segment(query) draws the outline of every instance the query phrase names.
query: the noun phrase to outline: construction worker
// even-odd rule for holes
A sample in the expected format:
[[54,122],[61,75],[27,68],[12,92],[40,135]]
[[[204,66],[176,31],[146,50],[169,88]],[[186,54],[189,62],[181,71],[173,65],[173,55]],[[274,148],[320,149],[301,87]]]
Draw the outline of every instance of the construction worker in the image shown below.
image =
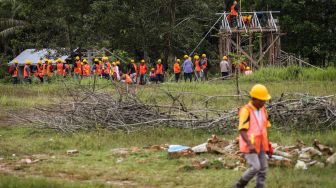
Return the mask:
[[151,68],[149,81],[152,82],[156,82],[157,81],[156,72],[155,74],[155,69],[153,68]]
[[198,55],[195,55],[194,58],[195,72],[195,81],[198,81],[198,79],[201,79],[201,70],[200,59]]
[[64,64],[64,69],[63,73],[64,79],[69,73],[70,75],[70,65],[64,61],[61,62]]
[[81,60],[79,56],[76,56],[74,66],[74,75],[75,79],[80,79],[82,75],[82,64]]
[[207,80],[208,78],[207,79],[208,64],[208,59],[206,54],[202,54],[202,57],[200,65],[201,65],[201,70],[202,68],[201,72],[201,76],[202,80]]
[[113,62],[112,65],[112,79],[116,81],[119,81],[120,80],[120,76],[119,67],[117,64],[117,62]]
[[35,75],[40,81],[41,82],[43,82],[43,67],[42,62],[43,64],[42,60],[39,60],[37,64],[37,69]]
[[131,60],[127,67],[127,73],[132,79],[134,83],[136,83],[137,71],[137,67],[135,63],[135,61],[136,60],[132,59]]
[[220,62],[221,78],[222,80],[226,79],[229,75],[230,70],[230,66],[228,61],[228,57],[226,56],[224,56],[222,61]]
[[237,25],[237,20],[239,8],[238,2],[236,1],[235,0],[233,4],[230,8],[231,11],[229,15],[228,14],[228,19],[230,23],[231,27],[236,27]]
[[47,71],[47,76],[50,78],[53,76],[54,68],[52,64],[54,62],[50,59],[48,60]]
[[103,58],[102,56],[102,62],[103,64],[102,69],[103,73],[102,73],[104,78],[110,80],[110,76],[111,66],[110,62],[108,61],[108,57],[104,56]]
[[147,71],[148,69],[146,63],[145,65],[145,61],[146,60],[142,59],[140,64],[139,66],[140,80],[139,84],[141,85],[145,85],[146,83],[146,77]]
[[162,60],[160,59],[158,59],[157,62],[155,69],[155,73],[157,78],[156,81],[156,83],[160,82],[162,83],[164,82],[164,78]]
[[101,76],[102,70],[101,64],[99,63],[99,59],[97,58],[94,59],[94,64],[92,70],[94,75],[99,76]]
[[91,75],[91,68],[89,64],[88,63],[87,59],[84,59],[83,62],[84,63],[83,68],[83,76],[86,77],[90,77]]
[[184,59],[185,59],[184,63],[182,65],[183,70],[184,74],[184,79],[186,83],[187,79],[191,80],[189,81],[192,82],[193,65],[193,64],[191,60],[188,55],[184,55]]
[[48,81],[48,77],[47,73],[49,60],[47,59],[45,59],[42,67],[43,82],[43,83],[47,83]]
[[173,67],[175,76],[175,81],[178,82],[180,77],[181,69],[180,65],[181,61],[180,59],[177,59],[174,65],[174,69]]
[[64,65],[62,61],[62,59],[58,58],[56,61],[56,65],[57,75],[60,76],[64,76]]
[[247,162],[251,166],[245,172],[239,181],[235,185],[236,188],[241,188],[245,187],[252,178],[257,174],[256,185],[257,188],[263,188],[265,183],[266,173],[268,166],[266,154],[269,150],[269,144],[268,140],[267,129],[271,127],[265,106],[265,102],[271,99],[271,97],[267,89],[264,85],[258,84],[253,86],[250,92],[251,101],[246,105],[242,107],[239,113],[239,142],[240,152],[242,152]]
[[253,72],[252,72],[251,68],[247,66],[244,72],[244,75],[252,75]]
[[13,84],[18,84],[19,79],[18,81],[19,67],[19,62],[16,60],[14,60],[14,64],[10,66],[9,71],[9,72],[12,76],[12,80]]
[[33,63],[29,60],[25,60],[24,73],[24,81],[30,83],[28,84],[32,84],[31,75],[31,70],[30,65]]
[[127,74],[123,74],[121,78],[121,82],[126,83],[128,85],[134,84],[133,83],[133,81],[131,77]]

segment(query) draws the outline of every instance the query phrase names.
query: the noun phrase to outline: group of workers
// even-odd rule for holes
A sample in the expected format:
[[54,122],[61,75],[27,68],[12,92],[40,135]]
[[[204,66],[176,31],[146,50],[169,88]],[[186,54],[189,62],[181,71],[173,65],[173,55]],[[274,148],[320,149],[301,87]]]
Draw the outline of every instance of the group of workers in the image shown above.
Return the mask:
[[[23,71],[24,82],[31,83],[34,77],[41,82],[46,83],[52,76],[65,77],[70,76],[76,79],[89,78],[95,76],[99,78],[124,82],[128,84],[134,84],[145,85],[148,81],[154,83],[164,83],[165,77],[169,77],[167,70],[167,66],[164,66],[161,59],[159,59],[153,64],[146,63],[143,58],[138,65],[134,59],[130,59],[129,63],[125,64],[117,60],[110,63],[109,58],[105,56],[101,58],[94,58],[91,66],[87,59],[81,59],[78,55],[71,64],[67,63],[63,60],[59,58],[54,62],[48,59],[39,60],[36,65],[32,65],[32,61],[26,59]],[[174,74],[174,81],[179,82],[182,74],[185,82],[190,81],[204,81],[208,79],[208,74],[209,62],[206,54],[202,54],[201,57],[196,54],[193,58],[188,55],[184,55],[184,60],[176,59],[172,71]],[[230,76],[232,68],[227,56],[224,56],[220,64],[221,77],[223,80]],[[9,71],[13,79],[13,83],[17,84],[19,80],[19,63],[16,59],[13,65],[10,66]],[[252,74],[251,69],[244,62],[239,65],[240,72],[243,74],[248,75]]]
[[[49,59],[39,60],[36,65],[31,65],[33,64],[31,60],[25,60],[25,63],[23,73],[24,82],[32,83],[32,78],[35,77],[42,82],[48,82],[49,79],[54,76],[64,77],[71,76],[78,79],[95,76],[110,80],[124,82],[128,84],[137,84],[144,85],[148,81],[158,83],[163,83],[167,67],[162,64],[162,60],[158,59],[154,64],[147,64],[143,58],[138,65],[133,58],[126,64],[122,64],[119,60],[110,62],[108,57],[105,56],[100,59],[96,58],[93,59],[93,63],[91,66],[87,59],[81,59],[78,55],[71,64],[67,63],[63,60],[59,58],[54,62]],[[179,82],[181,73],[183,73],[185,81],[189,80],[191,82],[193,79],[193,75],[195,72],[194,80],[207,80],[207,74],[208,60],[205,53],[201,58],[196,54],[193,59],[187,55],[184,56],[183,64],[180,59],[177,58],[173,66],[173,72],[175,76],[175,81]],[[15,59],[14,62],[9,68],[9,72],[13,79],[13,83],[16,84],[19,82],[19,62]],[[122,71],[120,67],[121,63],[123,67]],[[146,77],[149,73],[149,78]]]
[[[229,22],[231,27],[239,26],[238,25],[238,20],[240,8],[237,1],[234,1],[230,8],[230,12],[227,17],[227,18]],[[253,16],[251,15],[242,15],[242,23],[243,21],[246,27],[251,27],[252,25],[251,26]]]

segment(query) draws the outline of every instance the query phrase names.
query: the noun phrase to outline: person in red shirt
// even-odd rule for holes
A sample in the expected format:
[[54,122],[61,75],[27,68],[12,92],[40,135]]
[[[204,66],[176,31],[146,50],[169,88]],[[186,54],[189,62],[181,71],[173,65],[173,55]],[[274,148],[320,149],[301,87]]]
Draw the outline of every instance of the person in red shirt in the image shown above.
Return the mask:
[[198,55],[195,55],[194,58],[195,73],[195,81],[198,81],[199,78],[201,78],[201,70],[200,59]]
[[140,79],[140,80],[139,84],[141,85],[145,85],[146,83],[146,76],[148,68],[147,67],[145,63],[145,62],[144,58],[143,61],[142,59],[139,67]]

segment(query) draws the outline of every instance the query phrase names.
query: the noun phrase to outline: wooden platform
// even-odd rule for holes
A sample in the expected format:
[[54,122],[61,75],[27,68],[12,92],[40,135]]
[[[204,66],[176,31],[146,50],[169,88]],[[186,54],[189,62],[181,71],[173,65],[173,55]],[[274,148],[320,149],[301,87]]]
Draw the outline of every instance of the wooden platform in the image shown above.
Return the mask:
[[263,27],[263,28],[259,29],[261,28],[247,28],[247,30],[244,29],[246,28],[231,28],[231,33],[230,30],[226,29],[221,29],[219,33],[220,34],[237,33],[262,33],[260,32],[265,33],[273,33],[280,32],[280,27],[277,28],[277,30],[273,28],[272,28]]

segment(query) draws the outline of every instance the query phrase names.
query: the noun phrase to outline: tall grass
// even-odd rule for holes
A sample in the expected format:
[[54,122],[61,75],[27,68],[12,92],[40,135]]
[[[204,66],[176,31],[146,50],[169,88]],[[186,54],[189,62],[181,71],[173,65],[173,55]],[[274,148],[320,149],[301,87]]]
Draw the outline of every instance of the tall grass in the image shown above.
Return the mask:
[[281,68],[269,67],[260,69],[260,70],[254,72],[252,75],[248,76],[244,76],[239,80],[244,81],[284,81],[282,80],[291,81],[336,81],[336,68],[332,67],[322,70],[314,68],[304,68],[296,66],[288,66],[290,67]]

